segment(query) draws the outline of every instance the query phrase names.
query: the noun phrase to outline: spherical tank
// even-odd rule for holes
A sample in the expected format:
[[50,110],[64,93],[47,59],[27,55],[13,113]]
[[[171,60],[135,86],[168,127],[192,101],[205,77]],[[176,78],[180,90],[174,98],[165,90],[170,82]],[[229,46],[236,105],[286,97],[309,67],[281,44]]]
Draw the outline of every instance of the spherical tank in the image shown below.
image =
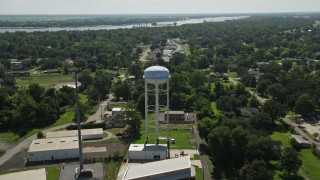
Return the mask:
[[170,75],[169,70],[167,68],[160,66],[152,66],[145,69],[144,74],[144,78],[147,83],[156,84],[162,84],[167,83]]

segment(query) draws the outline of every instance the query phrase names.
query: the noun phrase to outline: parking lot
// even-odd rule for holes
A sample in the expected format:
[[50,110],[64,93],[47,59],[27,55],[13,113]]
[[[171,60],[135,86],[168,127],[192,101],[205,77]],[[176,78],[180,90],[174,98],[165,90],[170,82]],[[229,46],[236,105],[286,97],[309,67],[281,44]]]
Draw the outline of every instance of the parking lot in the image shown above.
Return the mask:
[[[69,180],[76,179],[77,177],[76,172],[76,168],[80,166],[80,164],[78,163],[66,163],[65,165],[61,165],[60,168],[60,173],[59,180]],[[84,164],[84,169],[91,169],[93,172],[93,177],[91,178],[80,178],[78,179],[95,180],[102,180],[104,176],[104,172],[103,163],[95,163],[91,164]]]

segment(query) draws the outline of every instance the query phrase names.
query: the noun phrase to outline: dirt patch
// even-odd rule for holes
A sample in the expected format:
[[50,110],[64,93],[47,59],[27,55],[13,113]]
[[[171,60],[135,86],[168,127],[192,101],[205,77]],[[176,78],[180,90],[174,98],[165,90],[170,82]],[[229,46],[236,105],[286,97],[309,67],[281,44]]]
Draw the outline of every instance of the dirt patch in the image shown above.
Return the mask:
[[0,140],[0,149],[3,150],[7,151],[8,150],[15,146],[15,144],[8,143],[2,140]]

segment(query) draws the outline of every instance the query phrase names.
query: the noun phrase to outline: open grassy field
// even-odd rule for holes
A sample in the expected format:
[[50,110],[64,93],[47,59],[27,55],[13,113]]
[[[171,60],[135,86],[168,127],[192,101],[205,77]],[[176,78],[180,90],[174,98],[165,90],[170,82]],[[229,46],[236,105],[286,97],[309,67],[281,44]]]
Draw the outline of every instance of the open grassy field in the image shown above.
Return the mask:
[[46,88],[47,89],[54,86],[55,84],[65,82],[69,82],[73,81],[73,78],[71,74],[70,75],[56,74],[50,74],[46,75],[35,75],[18,77],[14,78],[16,79],[16,85],[19,87],[28,87],[29,85],[37,83],[38,84]]
[[287,133],[279,132],[273,132],[270,136],[272,140],[280,140],[282,143],[282,145],[289,145],[290,135],[292,133],[288,132]]
[[187,55],[191,54],[189,45],[187,44],[183,45],[182,46],[182,47],[186,56],[189,56]]
[[302,161],[302,164],[301,169],[305,175],[306,175],[311,179],[320,179],[320,158],[317,157],[313,154],[311,149],[302,149],[299,153],[300,157]]
[[[192,132],[192,125],[190,124],[171,124],[170,127],[170,138],[172,138],[176,140],[175,144],[171,144],[170,148],[179,149],[195,149],[195,144],[194,135]],[[143,122],[141,126],[140,134],[132,143],[142,144],[145,143],[146,136],[145,131],[145,124],[143,119]],[[150,122],[149,120],[149,142],[147,143],[155,143],[156,136],[155,127],[155,122]],[[163,137],[163,139],[160,139],[159,142],[161,144],[166,144],[166,140],[165,138],[167,134],[167,132],[166,125],[160,123],[159,128],[159,137]]]

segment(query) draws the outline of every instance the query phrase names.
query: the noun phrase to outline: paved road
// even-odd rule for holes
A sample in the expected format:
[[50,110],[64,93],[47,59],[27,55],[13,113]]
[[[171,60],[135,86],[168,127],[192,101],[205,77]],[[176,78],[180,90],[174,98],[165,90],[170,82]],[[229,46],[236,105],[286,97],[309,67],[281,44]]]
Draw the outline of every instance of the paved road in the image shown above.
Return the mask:
[[150,49],[150,45],[148,45],[144,51],[142,53],[142,55],[141,55],[139,60],[142,62],[148,61],[147,58],[148,55],[151,50]]
[[[249,93],[255,97],[256,97],[260,104],[264,104],[266,101],[266,99],[261,97],[253,91],[252,90],[248,90]],[[239,82],[235,79],[231,77],[227,74],[225,73],[224,75],[228,76],[229,81],[233,83],[235,85],[237,85]]]
[[100,103],[99,106],[98,110],[95,112],[97,113],[95,113],[88,118],[86,122],[94,121],[97,120],[101,119],[102,114],[103,115],[105,107],[108,105],[113,98],[114,97],[113,94],[109,94],[109,95],[108,99]]
[[316,144],[317,145],[317,149],[320,150],[320,143],[315,141],[315,140],[311,138],[302,130],[300,129],[302,128],[298,127],[298,125],[292,122],[289,118],[290,117],[285,117],[281,119],[287,124],[293,127],[294,127],[295,131],[302,136],[312,143]]
[[[207,156],[201,153],[200,154],[200,159],[202,167],[204,179],[206,180],[210,180],[212,179],[209,171],[207,163],[205,159],[205,156]],[[201,139],[199,135],[199,132],[196,130],[194,134],[195,134],[197,145],[197,149],[199,152],[200,142],[201,144]]]

